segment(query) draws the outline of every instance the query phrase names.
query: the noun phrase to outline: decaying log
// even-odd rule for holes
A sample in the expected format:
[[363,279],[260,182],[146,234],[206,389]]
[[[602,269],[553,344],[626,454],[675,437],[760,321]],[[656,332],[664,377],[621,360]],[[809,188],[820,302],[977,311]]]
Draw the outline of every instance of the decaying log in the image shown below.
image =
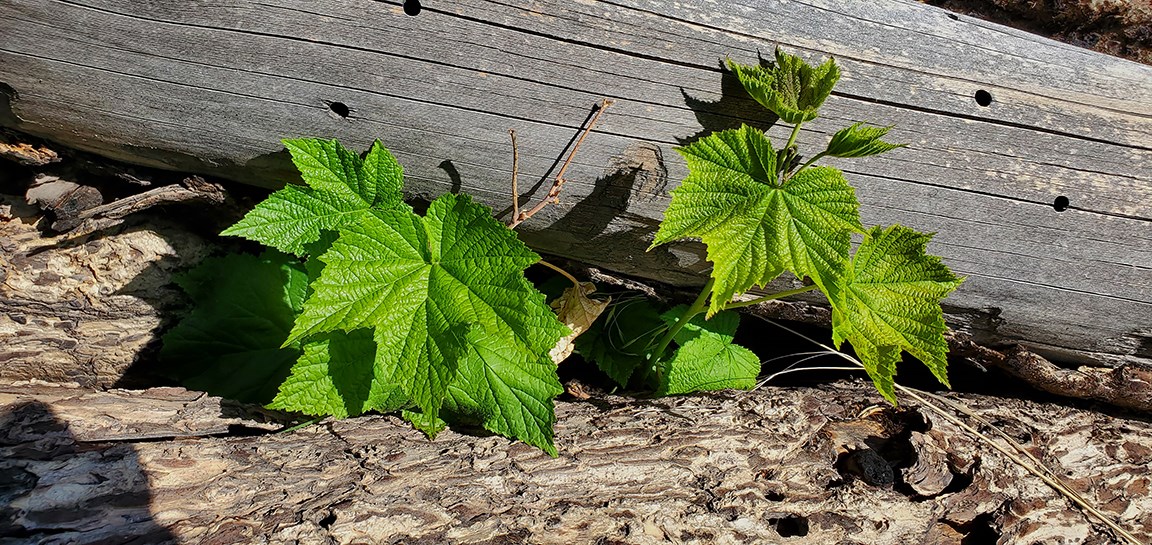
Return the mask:
[[37,208],[23,203],[22,197],[0,195],[0,310],[0,377],[76,383],[88,387],[110,387],[120,382],[133,363],[149,361],[159,332],[176,318],[186,303],[180,290],[171,281],[172,274],[200,262],[212,249],[212,245],[186,227],[156,214],[130,218],[116,225],[71,238],[45,236],[36,225],[43,219]]
[[616,104],[584,146],[568,174],[562,206],[537,215],[520,230],[540,250],[628,274],[680,284],[700,284],[707,266],[701,245],[684,244],[644,253],[671,190],[686,170],[672,146],[745,121],[764,128],[770,123],[720,65],[725,56],[748,63],[777,44],[811,59],[834,54],[845,73],[838,91],[800,135],[801,149],[821,149],[832,131],[857,120],[896,125],[890,137],[911,145],[874,159],[835,161],[858,187],[866,224],[902,223],[938,234],[931,249],[969,280],[949,301],[952,324],[990,342],[1024,342],[1040,355],[1112,365],[1152,363],[1152,69],[906,0],[833,1],[543,0],[428,2],[414,17],[398,1],[275,0],[258,4],[229,0],[190,9],[186,2],[114,0],[8,0],[0,6],[0,124],[129,162],[219,176],[247,183],[275,185],[293,177],[278,139],[296,136],[336,137],[360,150],[379,137],[405,164],[410,196],[427,198],[448,190],[465,190],[507,215],[510,170],[509,127],[519,131],[522,180],[541,180],[527,191],[537,197],[593,104],[610,97]]
[[197,201],[220,205],[226,201],[226,193],[220,185],[206,181],[198,176],[187,177],[181,183],[162,186],[104,204],[100,191],[91,186],[82,185],[52,176],[41,176],[36,179],[25,194],[28,204],[38,204],[41,209],[52,212],[54,219],[50,228],[57,232],[68,232],[83,226],[82,231],[88,232],[113,226],[129,215],[159,205]]
[[[286,434],[267,434],[274,426],[267,418],[205,396],[176,389],[94,392],[31,384],[0,386],[0,469],[6,501],[0,504],[0,542],[17,535],[20,541],[170,543],[703,543],[922,544],[1003,543],[1106,544],[1116,540],[1039,480],[921,407],[875,410],[880,401],[868,383],[833,384],[819,390],[784,388],[647,401],[602,395],[557,405],[559,459],[499,437],[476,437],[448,431],[432,442],[396,418],[375,416],[319,424]],[[1114,417],[1047,403],[953,395],[1049,464],[1056,474],[1140,539],[1151,540],[1152,425],[1143,420]]]

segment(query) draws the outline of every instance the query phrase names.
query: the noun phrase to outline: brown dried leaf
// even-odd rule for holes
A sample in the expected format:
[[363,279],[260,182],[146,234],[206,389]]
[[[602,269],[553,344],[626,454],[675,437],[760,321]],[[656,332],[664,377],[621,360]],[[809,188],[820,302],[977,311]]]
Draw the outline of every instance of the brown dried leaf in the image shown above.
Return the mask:
[[577,337],[589,328],[610,302],[610,298],[600,300],[587,297],[596,291],[595,285],[590,282],[582,282],[579,287],[575,286],[566,289],[563,294],[552,302],[551,306],[559,318],[571,331],[569,335],[559,340],[556,345],[550,352],[551,359],[558,364],[568,357],[574,349],[574,342]]

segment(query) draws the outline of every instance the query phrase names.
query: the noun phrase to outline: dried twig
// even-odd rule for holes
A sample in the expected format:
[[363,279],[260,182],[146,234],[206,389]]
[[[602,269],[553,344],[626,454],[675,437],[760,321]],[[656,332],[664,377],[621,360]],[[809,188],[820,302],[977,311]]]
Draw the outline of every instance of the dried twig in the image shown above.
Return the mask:
[[186,177],[181,183],[163,186],[136,194],[105,204],[99,204],[101,196],[94,188],[52,178],[31,188],[28,193],[29,203],[39,203],[42,208],[53,211],[57,217],[51,228],[60,232],[71,232],[79,229],[81,234],[104,228],[119,223],[125,216],[156,206],[197,200],[220,204],[226,201],[226,191],[218,184],[209,182],[197,175]]
[[[559,204],[559,196],[565,182],[564,175],[584,139],[597,123],[600,116],[605,109],[615,102],[610,99],[603,99],[592,118],[580,135],[562,166],[558,172],[548,193],[540,202],[527,211],[514,215],[512,220],[508,225],[509,229],[514,229],[520,224],[537,213],[549,204]],[[518,200],[518,195],[514,198]]]
[[985,367],[995,367],[1026,382],[1033,387],[1049,393],[1074,398],[1094,400],[1125,408],[1146,412],[1152,411],[1152,372],[1129,365],[1121,365],[1115,368],[1083,368],[1079,370],[1063,368],[1020,346],[1014,346],[1004,350],[994,350],[977,344],[967,334],[956,333],[949,339],[950,349],[953,355],[967,358]]
[[206,181],[199,176],[194,175],[184,179],[181,183],[163,186],[85,210],[76,217],[81,220],[97,217],[117,219],[154,206],[196,200],[202,200],[221,205],[225,201],[226,193],[222,186]]
[[513,157],[511,181],[512,189],[513,218],[519,218],[520,214],[519,207],[519,196],[517,176],[518,176],[518,152],[515,128],[508,131],[511,139],[512,153]]

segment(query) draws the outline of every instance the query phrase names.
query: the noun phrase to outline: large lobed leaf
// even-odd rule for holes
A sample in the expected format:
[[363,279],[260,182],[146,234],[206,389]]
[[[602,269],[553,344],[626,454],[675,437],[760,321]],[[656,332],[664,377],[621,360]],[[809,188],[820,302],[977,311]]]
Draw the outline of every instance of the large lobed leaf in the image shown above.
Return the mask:
[[308,187],[290,185],[274,193],[259,204],[239,222],[225,230],[222,234],[244,237],[295,255],[305,255],[310,244],[321,238],[321,234],[354,223],[371,209],[387,209],[401,204],[402,168],[390,152],[376,141],[363,160],[334,140],[312,139],[283,140]]
[[398,385],[420,410],[413,422],[431,435],[441,425],[440,410],[453,386],[453,409],[477,414],[488,429],[521,439],[552,452],[553,397],[562,391],[548,352],[566,331],[522,272],[540,258],[520,242],[513,232],[493,219],[489,211],[466,196],[445,195],[434,201],[423,219],[404,206],[364,215],[359,222],[343,227],[338,238],[319,259],[325,264],[290,336],[290,342],[321,333],[371,328],[376,345],[376,376]]
[[759,103],[774,113],[786,123],[797,124],[815,119],[819,108],[832,91],[840,76],[839,68],[831,58],[818,67],[813,67],[798,57],[788,54],[777,48],[775,54],[775,62],[773,66],[753,65],[743,65],[730,60],[728,64],[749,94]]
[[303,267],[296,258],[273,250],[260,256],[236,255],[207,259],[195,268],[177,277],[176,281],[188,294],[195,304],[193,311],[164,336],[159,358],[164,373],[177,379],[190,388],[241,401],[264,403],[271,400],[301,351],[298,345],[282,346],[303,303],[308,281]]
[[943,384],[948,385],[946,370],[948,345],[944,335],[946,331],[940,301],[959,286],[963,279],[956,276],[935,256],[926,254],[926,246],[932,236],[898,225],[886,228],[873,227],[855,253],[851,266],[830,297],[833,308],[833,334],[837,348],[846,340],[850,342],[878,389],[886,398],[895,403],[894,378],[901,351],[906,351],[922,361]]
[[775,179],[777,155],[767,137],[761,132],[745,125],[738,129],[714,133],[678,150],[687,160],[689,175],[672,193],[672,200],[651,247],[684,238],[700,237],[708,248],[708,258],[714,265],[712,276],[715,281],[709,316],[720,310],[733,296],[755,286],[764,286],[786,269],[799,277],[808,276],[825,291],[841,277],[849,258],[850,232],[863,230],[854,191],[838,170],[828,167],[814,167],[802,170],[781,183]]
[[291,369],[290,375],[283,382],[269,408],[298,412],[317,416],[330,415],[340,418],[359,415],[371,410],[386,412],[403,408],[409,404],[408,398],[392,377],[385,376],[375,365],[376,345],[370,330],[361,329],[350,332],[334,331],[319,335],[303,346],[303,352]]

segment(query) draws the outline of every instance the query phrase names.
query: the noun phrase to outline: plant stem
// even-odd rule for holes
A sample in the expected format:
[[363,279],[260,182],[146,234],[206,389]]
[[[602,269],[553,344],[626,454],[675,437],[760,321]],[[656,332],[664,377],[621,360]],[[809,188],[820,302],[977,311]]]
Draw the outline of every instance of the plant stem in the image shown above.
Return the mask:
[[520,216],[519,203],[518,182],[517,178],[518,172],[518,151],[517,146],[516,133],[514,129],[509,129],[509,134],[511,139],[512,153],[513,157],[511,181],[512,189],[513,218],[517,218]]
[[821,152],[814,156],[806,162],[799,168],[795,170],[792,174],[793,175],[802,171],[810,166],[818,160],[826,156],[826,152]]
[[724,310],[727,310],[752,306],[760,303],[782,298],[818,289],[817,285],[811,285],[784,291],[768,295],[747,301],[739,302],[730,302],[724,305]]
[[657,363],[662,357],[663,353],[668,347],[677,333],[694,317],[705,310],[708,300],[715,282],[714,278],[710,278],[693,304],[679,317],[677,321],[663,336],[657,344],[655,349],[649,357],[649,363]]
[[509,229],[514,229],[521,223],[530,218],[549,204],[559,204],[559,196],[565,182],[564,175],[585,138],[594,128],[604,110],[614,104],[613,100],[605,98],[601,102],[587,125],[580,134],[563,164],[560,168],[549,191],[542,200],[529,210],[514,216],[508,224]]
[[290,433],[296,431],[305,427],[313,425],[318,423],[328,417],[326,416],[322,416],[279,430],[274,433],[281,434]]
[[580,282],[572,275],[561,268],[542,259],[536,263],[545,266],[559,273],[565,277],[569,280],[578,288],[581,286]]
[[788,141],[784,149],[787,150],[793,146],[798,135],[802,123],[797,123],[794,127],[792,131]]

